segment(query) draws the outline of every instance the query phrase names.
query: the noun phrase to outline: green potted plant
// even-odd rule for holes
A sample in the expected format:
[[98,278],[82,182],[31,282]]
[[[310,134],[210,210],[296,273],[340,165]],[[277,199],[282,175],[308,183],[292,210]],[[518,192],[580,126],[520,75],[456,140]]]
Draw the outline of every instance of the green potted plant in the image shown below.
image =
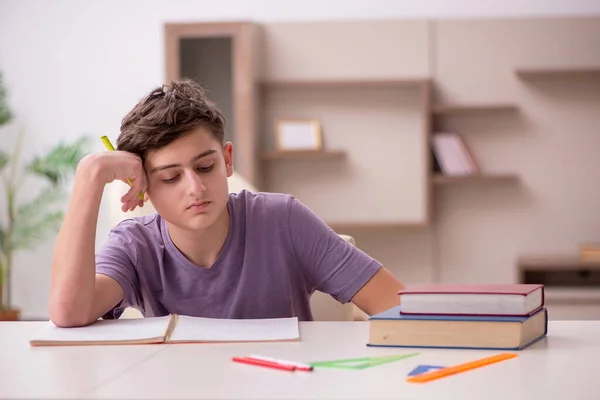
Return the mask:
[[[0,222],[0,321],[20,319],[20,310],[11,304],[12,286],[11,282],[14,254],[21,250],[32,249],[50,234],[57,231],[63,219],[64,212],[60,209],[61,201],[65,199],[64,186],[66,180],[75,170],[84,153],[88,138],[84,137],[69,144],[60,142],[44,154],[36,156],[24,165],[19,164],[24,134],[22,127],[18,132],[16,144],[12,154],[0,150],[0,191],[4,197],[4,208]],[[43,184],[39,185],[41,191],[33,199],[23,202],[19,197],[19,191],[27,176],[42,178]],[[13,116],[6,99],[6,94],[0,74],[0,127],[11,122]]]

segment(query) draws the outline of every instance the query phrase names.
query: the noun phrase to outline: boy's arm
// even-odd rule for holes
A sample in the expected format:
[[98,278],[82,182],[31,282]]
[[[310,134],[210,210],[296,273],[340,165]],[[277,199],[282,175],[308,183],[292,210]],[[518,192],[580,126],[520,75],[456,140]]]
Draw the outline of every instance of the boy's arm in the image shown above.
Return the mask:
[[[105,184],[112,179],[121,179],[121,175],[129,176],[133,174],[122,172],[129,169],[127,160],[117,160],[116,153],[108,163],[94,155],[86,156],[80,163],[76,172],[73,190],[63,223],[56,242],[52,265],[49,307],[50,319],[55,325],[64,327],[81,326],[92,323],[123,299],[123,292],[119,283],[107,276],[95,274],[95,237],[100,205]],[[139,179],[134,189],[135,193],[143,187]],[[105,175],[110,170],[110,179]]]
[[382,312],[400,304],[399,296],[397,293],[405,287],[390,271],[382,266],[354,296],[351,301],[364,312],[369,315],[373,315]]
[[329,294],[342,303],[351,301],[367,314],[372,315],[390,308],[399,304],[399,297],[397,293],[404,285],[377,261],[356,247],[341,238],[307,207],[295,198],[290,205],[290,232],[296,255],[308,284],[312,287]]

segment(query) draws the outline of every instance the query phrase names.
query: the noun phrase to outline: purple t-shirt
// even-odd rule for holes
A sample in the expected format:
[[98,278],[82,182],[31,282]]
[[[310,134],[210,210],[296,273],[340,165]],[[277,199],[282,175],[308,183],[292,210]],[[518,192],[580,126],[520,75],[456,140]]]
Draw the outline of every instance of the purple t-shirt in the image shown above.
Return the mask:
[[96,272],[113,277],[121,286],[124,293],[124,300],[102,318],[119,318],[125,307],[133,307],[147,317],[175,314],[219,318],[271,318],[296,316],[300,320],[311,320],[310,295],[316,290],[327,293],[342,303],[347,303],[382,265],[377,261],[341,238],[301,202],[289,194],[243,192],[229,195],[230,227],[224,246],[215,263],[209,268],[198,267],[187,259],[172,242],[164,219],[158,214],[124,220],[111,230],[106,242],[96,256]]

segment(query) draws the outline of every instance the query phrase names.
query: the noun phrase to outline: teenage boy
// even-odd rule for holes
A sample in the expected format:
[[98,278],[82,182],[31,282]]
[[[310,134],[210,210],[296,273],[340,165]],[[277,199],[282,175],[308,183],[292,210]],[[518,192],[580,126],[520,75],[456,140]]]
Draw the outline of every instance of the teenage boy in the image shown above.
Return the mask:
[[[202,87],[188,79],[158,87],[141,100],[123,119],[116,151],[87,155],[78,166],[69,205],[56,244],[52,267],[49,313],[54,324],[65,327],[84,326],[100,318],[109,319],[119,318],[126,306],[136,308],[146,317],[178,314],[219,318],[270,318],[296,316],[301,320],[311,320],[310,296],[316,290],[327,293],[342,303],[352,302],[370,316],[399,304],[398,292],[404,285],[377,261],[342,239],[308,208],[292,196],[284,194],[243,192],[229,195],[227,178],[233,173],[233,143],[224,141],[225,121],[220,111],[206,96]],[[105,244],[95,255],[96,226],[104,187],[114,181],[132,181],[132,187],[121,199],[123,212],[144,206],[138,192],[151,201],[157,212],[148,216],[127,219],[112,229]]]

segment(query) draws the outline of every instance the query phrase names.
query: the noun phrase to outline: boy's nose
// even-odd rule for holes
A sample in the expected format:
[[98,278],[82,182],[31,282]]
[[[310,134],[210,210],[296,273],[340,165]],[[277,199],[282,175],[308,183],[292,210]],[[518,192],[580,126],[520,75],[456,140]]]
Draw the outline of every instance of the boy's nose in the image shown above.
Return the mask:
[[200,197],[200,194],[204,191],[206,191],[206,187],[201,177],[196,174],[187,174],[187,180],[186,184],[187,194],[193,197]]

